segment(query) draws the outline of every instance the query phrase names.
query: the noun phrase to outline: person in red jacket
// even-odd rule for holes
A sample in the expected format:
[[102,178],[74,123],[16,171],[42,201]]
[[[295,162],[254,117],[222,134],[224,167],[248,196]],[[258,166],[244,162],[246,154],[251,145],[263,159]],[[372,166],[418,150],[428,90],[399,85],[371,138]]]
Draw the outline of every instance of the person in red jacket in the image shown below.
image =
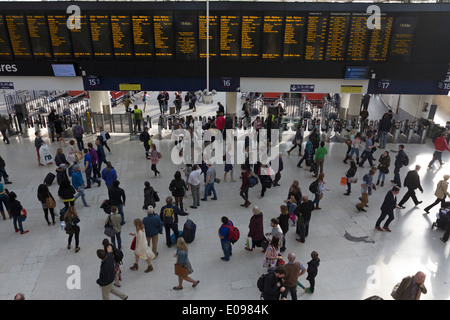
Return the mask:
[[445,163],[443,162],[442,161],[442,154],[445,150],[450,151],[450,149],[447,143],[446,138],[447,134],[444,130],[438,138],[436,138],[434,142],[435,150],[433,157],[428,166],[430,170],[432,166],[435,161],[438,160],[441,166]]

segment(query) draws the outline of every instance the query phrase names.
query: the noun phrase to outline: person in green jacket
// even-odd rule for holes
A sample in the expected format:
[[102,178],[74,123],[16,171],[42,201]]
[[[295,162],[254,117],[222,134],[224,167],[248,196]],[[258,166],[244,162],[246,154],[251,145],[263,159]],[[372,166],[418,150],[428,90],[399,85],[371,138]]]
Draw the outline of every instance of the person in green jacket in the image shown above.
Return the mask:
[[[319,173],[322,173],[323,173],[324,159],[325,155],[327,154],[327,150],[325,146],[325,142],[323,141],[320,142],[320,147],[316,149],[314,160],[316,164],[316,168],[315,175],[312,177],[317,177]],[[320,172],[319,172],[319,168],[320,168]]]

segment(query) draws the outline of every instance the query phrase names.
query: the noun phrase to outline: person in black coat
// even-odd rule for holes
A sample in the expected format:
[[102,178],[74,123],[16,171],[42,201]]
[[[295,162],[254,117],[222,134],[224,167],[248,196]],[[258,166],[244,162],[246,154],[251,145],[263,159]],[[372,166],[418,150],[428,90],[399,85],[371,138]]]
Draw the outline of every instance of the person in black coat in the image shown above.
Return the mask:
[[113,183],[112,187],[108,190],[109,199],[112,201],[112,205],[117,207],[118,211],[122,218],[121,225],[125,224],[123,208],[124,205],[125,207],[126,199],[125,190],[119,187],[120,183],[117,179]]
[[311,217],[311,214],[314,209],[314,205],[313,201],[309,200],[307,195],[302,197],[302,203],[298,204],[294,212],[298,219],[296,232],[300,238],[296,238],[296,241],[299,242],[304,243],[305,239],[308,235],[309,231],[309,225]]
[[404,165],[404,162],[407,157],[406,153],[402,150],[404,150],[404,145],[399,145],[398,150],[399,151],[396,157],[396,159],[394,165],[394,179],[390,181],[394,183],[399,187],[401,187],[400,170]]
[[263,297],[264,300],[279,300],[281,293],[285,292],[285,288],[283,285],[283,279],[287,272],[283,266],[278,266],[273,272],[269,272],[266,276],[264,280],[264,284]]
[[11,215],[13,219],[13,223],[15,230],[15,232],[19,232],[20,230],[20,234],[25,234],[29,232],[29,230],[24,230],[22,224],[22,212],[23,208],[21,204],[17,199],[17,195],[13,192],[9,192],[9,203]]
[[379,139],[379,147],[380,149],[384,149],[386,147],[387,135],[390,132],[392,124],[392,120],[389,119],[389,114],[385,113],[380,121],[378,129]]
[[109,300],[110,293],[114,294],[123,300],[125,300],[129,297],[123,293],[119,290],[113,285],[115,278],[116,274],[114,265],[113,250],[109,244],[106,251],[102,249],[97,250],[97,254],[98,258],[102,260],[101,264],[99,278],[96,282],[102,289],[102,296],[103,300]]
[[402,209],[406,208],[402,205],[411,198],[412,198],[415,205],[422,203],[422,201],[418,201],[418,200],[415,194],[415,189],[419,189],[423,194],[423,190],[420,182],[420,178],[417,172],[421,169],[420,165],[416,165],[415,170],[413,170],[409,171],[404,181],[404,186],[407,187],[408,191],[407,192],[402,199],[398,204],[401,209]]
[[[389,225],[394,219],[394,212],[393,212],[395,208],[400,208],[397,204],[397,199],[396,197],[401,189],[397,186],[393,186],[392,190],[388,191],[381,207],[381,214],[378,220],[377,220],[375,228],[380,231],[384,231],[385,230],[389,232],[392,231],[389,229]],[[386,216],[390,216],[389,217],[384,224],[383,228],[380,227],[381,223],[386,217]]]
[[54,198],[49,190],[48,186],[45,183],[38,186],[37,195],[38,200],[42,203],[42,207],[44,211],[45,217],[46,222],[47,221],[48,225],[50,225],[50,220],[49,222],[48,216],[49,210],[51,215],[53,226],[55,223],[55,219],[54,208],[47,208],[46,205],[46,199],[50,197],[56,202]]
[[188,191],[188,188],[185,182],[182,178],[181,172],[180,171],[176,171],[174,178],[171,182],[169,186],[169,190],[171,191],[172,195],[175,199],[175,205],[181,209],[183,212],[183,198],[185,195],[187,189]]

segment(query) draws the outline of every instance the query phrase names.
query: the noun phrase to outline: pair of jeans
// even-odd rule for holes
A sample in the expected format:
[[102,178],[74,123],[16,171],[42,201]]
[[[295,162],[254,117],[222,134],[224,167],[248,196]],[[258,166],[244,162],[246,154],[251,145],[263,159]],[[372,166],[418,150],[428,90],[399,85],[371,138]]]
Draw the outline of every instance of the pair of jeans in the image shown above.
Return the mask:
[[308,236],[309,230],[309,221],[304,221],[303,225],[297,224],[296,233],[299,235],[301,242],[305,242],[305,238]]
[[79,150],[83,152],[84,148],[84,146],[83,137],[76,137],[76,139],[77,145]]
[[213,192],[214,198],[215,199],[217,199],[217,196],[216,191],[214,185],[214,183],[209,183],[205,186],[204,195],[204,200],[207,200],[207,197],[210,192]]
[[13,216],[13,221],[14,229],[17,231],[24,232],[22,224],[22,218],[19,214],[19,216]]
[[381,170],[379,170],[379,171],[377,182],[378,180],[379,182],[381,177],[381,181],[384,182],[385,180],[385,176],[386,174],[381,172]]
[[193,199],[193,206],[200,206],[200,184],[196,185],[190,185],[192,195]]
[[247,204],[249,203],[248,198],[248,196],[249,186],[244,186],[240,192],[240,196],[244,199],[246,205]]
[[221,241],[221,245],[224,255],[223,260],[224,260],[228,261],[230,257],[232,254],[232,245],[230,241]]
[[79,186],[78,190],[79,190],[77,194],[76,194],[74,198],[75,200],[81,196],[83,204],[85,205],[83,206],[87,206],[88,205],[85,198],[84,188],[83,186]]
[[439,161],[440,164],[442,164],[442,153],[444,152],[439,151],[435,151],[433,155],[433,157],[429,164],[428,165],[428,166],[430,169],[436,160]]
[[86,168],[85,175],[86,173],[87,187],[88,188],[92,187],[91,186],[91,182],[94,182],[99,184],[100,186],[100,180],[99,180],[94,177],[92,177],[93,168],[92,164],[90,167]]
[[378,135],[379,137],[379,148],[385,149],[384,148],[386,147],[387,137],[387,133],[389,132],[383,131],[379,131]]
[[348,158],[351,158],[354,153],[356,153],[356,159],[359,159],[359,149],[357,148],[353,148],[352,146],[350,153],[348,154]]
[[117,232],[112,238],[111,236],[111,241],[114,246],[116,246],[115,238],[116,239],[117,239],[118,246],[117,247],[119,250],[121,247],[121,232]]
[[73,228],[73,233],[70,234],[68,238],[68,245],[71,245],[73,237],[74,235],[75,237],[75,247],[78,248],[79,246],[79,239],[80,227],[76,225],[74,225]]
[[394,171],[394,178],[393,182],[399,187],[401,187],[400,170],[401,167],[395,166]]
[[166,243],[169,248],[172,244],[170,234],[171,229],[173,231],[175,235],[175,237],[176,241],[179,237],[178,224],[176,223],[172,224],[166,224],[164,225],[166,237]]

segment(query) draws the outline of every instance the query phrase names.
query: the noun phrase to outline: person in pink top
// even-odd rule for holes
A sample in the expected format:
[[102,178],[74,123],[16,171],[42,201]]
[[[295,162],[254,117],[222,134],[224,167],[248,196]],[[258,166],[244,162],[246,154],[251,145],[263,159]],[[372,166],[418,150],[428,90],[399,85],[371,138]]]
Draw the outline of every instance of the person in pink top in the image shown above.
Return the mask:
[[446,138],[447,134],[444,130],[434,141],[435,151],[432,159],[428,165],[428,167],[430,170],[436,160],[438,160],[441,166],[445,163],[442,160],[442,155],[445,150],[450,151],[450,149],[447,143]]
[[160,156],[160,153],[157,151],[155,143],[150,146],[151,152],[150,150],[151,166],[151,170],[154,171],[155,175],[155,178],[158,174],[160,177],[160,172],[157,170],[156,165],[158,164]]

